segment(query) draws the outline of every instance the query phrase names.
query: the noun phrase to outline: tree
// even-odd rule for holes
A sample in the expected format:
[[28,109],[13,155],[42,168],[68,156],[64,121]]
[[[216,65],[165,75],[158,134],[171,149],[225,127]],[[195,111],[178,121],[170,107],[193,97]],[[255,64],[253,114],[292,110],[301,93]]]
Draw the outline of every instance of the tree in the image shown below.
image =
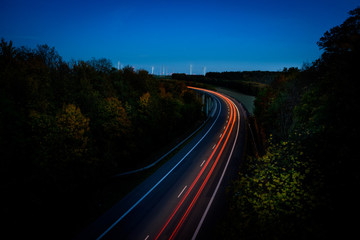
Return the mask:
[[282,141],[278,144],[270,144],[266,154],[259,158],[255,158],[249,157],[241,170],[240,177],[234,184],[234,192],[231,202],[231,209],[229,222],[229,226],[225,226],[230,233],[225,233],[226,238],[235,239],[293,239],[295,235],[300,233],[306,235],[306,231],[315,231],[309,222],[313,210],[319,205],[320,201],[315,201],[316,197],[316,191],[322,184],[322,177],[309,160],[299,142],[295,140],[290,141]]
[[[189,126],[183,119],[184,104],[191,107],[191,102],[184,103],[181,93],[184,86],[173,82],[167,84],[166,89],[160,87],[160,80],[155,79],[143,70],[136,72],[130,66],[118,71],[112,68],[110,61],[106,59],[64,62],[55,49],[47,45],[38,45],[36,49],[14,47],[12,41],[8,42],[1,38],[0,47],[0,127],[1,189],[5,189],[6,204],[1,204],[1,212],[14,217],[13,209],[19,209],[17,201],[27,202],[25,208],[29,211],[24,215],[33,216],[36,212],[40,217],[30,225],[28,229],[36,229],[35,225],[42,225],[46,228],[61,226],[57,223],[46,225],[54,222],[53,216],[63,216],[71,214],[73,219],[67,222],[65,236],[70,237],[69,229],[73,228],[84,215],[79,213],[79,209],[83,209],[84,213],[92,215],[99,210],[97,195],[93,193],[101,188],[102,181],[113,174],[143,166],[153,159],[148,159],[152,153],[156,153],[167,141],[177,137],[181,130]],[[196,120],[195,116],[195,121],[187,122],[192,125]]]
[[115,97],[105,99],[102,113],[101,114],[102,124],[104,131],[111,139],[116,138],[121,138],[125,139],[130,131],[131,123],[127,115],[126,111],[121,102]]
[[87,118],[81,113],[80,109],[73,104],[67,104],[69,105],[64,105],[62,110],[56,117],[56,121],[59,133],[59,139],[61,144],[59,148],[61,152],[59,153],[64,157],[63,161],[70,161],[82,157],[86,154],[88,150],[87,146],[88,142],[88,133],[90,129],[89,126],[89,118]]
[[317,43],[320,48],[325,50],[328,53],[338,53],[356,51],[360,51],[360,7],[359,7],[349,12],[350,16],[344,23],[331,29],[330,31],[325,32],[324,36],[319,39],[321,40]]
[[[360,115],[360,109],[357,101],[359,92],[358,75],[360,34],[360,7],[350,12],[350,17],[342,24],[327,31],[317,44],[325,51],[320,58],[301,72],[287,69],[264,91],[257,96],[255,114],[268,134],[269,146],[265,155],[259,158],[251,158],[244,168],[236,185],[232,208],[235,226],[238,231],[255,238],[280,239],[304,238],[303,233],[308,232],[310,239],[333,237],[336,233],[343,238],[352,224],[351,217],[347,213],[359,211],[358,200],[344,197],[347,193],[359,188],[359,165],[357,149],[357,140],[360,133],[357,120],[353,116]],[[281,202],[284,195],[287,201]],[[309,213],[307,209],[315,209]],[[309,221],[303,221],[304,216]],[[341,224],[336,220],[342,219]]]
[[61,63],[63,62],[61,57],[55,49],[55,47],[50,47],[46,44],[42,45],[38,45],[36,51],[35,49],[35,54],[42,60],[45,65],[51,69],[55,69],[60,66]]
[[0,46],[0,50],[1,62],[0,67],[3,67],[11,63],[11,61],[15,56],[17,52],[15,47],[13,47],[13,45],[12,41],[9,41],[9,43],[6,42],[4,38],[2,38],[1,41]]
[[112,62],[108,59],[104,58],[98,59],[93,58],[89,61],[87,61],[87,65],[88,64],[96,70],[96,71],[104,73],[110,73],[113,67]]

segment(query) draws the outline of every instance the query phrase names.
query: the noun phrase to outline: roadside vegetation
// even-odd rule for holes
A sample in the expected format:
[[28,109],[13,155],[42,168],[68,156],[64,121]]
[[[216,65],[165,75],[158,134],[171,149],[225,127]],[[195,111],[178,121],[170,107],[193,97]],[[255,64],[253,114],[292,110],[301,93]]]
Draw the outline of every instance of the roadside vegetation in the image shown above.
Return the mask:
[[[0,109],[1,209],[2,216],[7,222],[7,228],[18,226],[30,236],[38,236],[41,225],[41,232],[58,233],[60,239],[69,238],[69,234],[101,208],[99,201],[102,197],[103,187],[102,183],[115,174],[146,166],[156,153],[204,119],[201,109],[201,101],[193,91],[187,89],[186,84],[179,82],[166,82],[154,78],[145,71],[140,70],[135,72],[130,66],[119,71],[113,68],[111,62],[105,59],[92,59],[88,61],[79,61],[65,62],[53,47],[41,45],[34,49],[14,47],[12,43],[2,39],[0,45]],[[57,237],[51,234],[51,239]]]
[[216,89],[217,91],[225,94],[234,98],[244,106],[251,116],[252,114],[253,116],[254,107],[254,103],[255,97],[253,96],[247,95],[237,91],[234,91],[230,89],[226,88],[216,87]]
[[301,70],[294,68],[286,69],[256,96],[254,114],[258,124],[258,134],[261,138],[264,152],[261,156],[249,155],[241,167],[239,176],[229,191],[230,197],[228,214],[219,231],[222,239],[348,239],[356,233],[359,210],[360,169],[358,149],[359,128],[358,117],[360,112],[359,97],[360,31],[360,8],[355,8],[344,23],[327,31],[317,44],[324,51],[321,58]]

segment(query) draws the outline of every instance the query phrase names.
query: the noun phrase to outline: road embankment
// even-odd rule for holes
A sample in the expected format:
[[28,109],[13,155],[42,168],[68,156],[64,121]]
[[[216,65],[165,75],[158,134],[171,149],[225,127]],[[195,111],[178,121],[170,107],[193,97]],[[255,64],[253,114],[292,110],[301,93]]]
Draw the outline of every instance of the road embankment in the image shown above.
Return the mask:
[[216,87],[216,89],[218,92],[223,93],[234,98],[238,101],[241,102],[246,109],[250,114],[251,115],[253,115],[254,107],[255,96],[247,95],[230,89],[221,87]]

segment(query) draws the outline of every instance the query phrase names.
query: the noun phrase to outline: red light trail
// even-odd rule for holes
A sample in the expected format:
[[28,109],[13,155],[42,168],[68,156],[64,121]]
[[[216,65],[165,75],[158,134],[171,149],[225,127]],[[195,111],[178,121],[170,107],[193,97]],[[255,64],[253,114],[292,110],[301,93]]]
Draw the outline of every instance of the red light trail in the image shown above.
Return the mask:
[[159,239],[182,205],[189,195],[209,164],[211,159],[212,159],[220,146],[222,142],[226,135],[226,138],[210,170],[198,191],[195,196],[192,200],[185,213],[177,224],[175,229],[172,233],[169,239],[174,239],[190,212],[193,207],[201,194],[212,174],[226,146],[233,129],[234,125],[236,121],[236,117],[234,103],[224,96],[220,94],[213,91],[192,87],[188,87],[192,89],[208,92],[217,96],[223,99],[227,104],[230,108],[230,116],[228,121],[224,132],[215,147],[213,147],[213,150],[210,156],[207,160],[204,166],[190,186],[177,206],[155,239]]

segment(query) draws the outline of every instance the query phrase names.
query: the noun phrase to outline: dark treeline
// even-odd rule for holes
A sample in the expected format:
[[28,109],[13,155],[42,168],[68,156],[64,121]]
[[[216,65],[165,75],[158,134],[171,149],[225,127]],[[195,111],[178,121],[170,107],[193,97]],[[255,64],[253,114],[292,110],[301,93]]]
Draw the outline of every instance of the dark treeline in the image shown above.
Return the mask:
[[279,73],[280,72],[262,71],[237,71],[233,72],[210,72],[206,73],[206,77],[210,79],[214,79],[232,81],[253,81],[261,83],[268,84],[272,82]]
[[275,78],[279,76],[279,72],[261,71],[240,71],[236,72],[209,72],[205,75],[195,75],[177,74],[173,74],[171,78],[184,81],[186,81],[207,84],[229,88],[233,90],[241,92],[245,94],[256,96],[259,92],[266,84],[270,84]]
[[255,103],[255,116],[259,125],[259,134],[263,136],[266,153],[259,157],[248,157],[241,169],[239,179],[234,183],[228,219],[223,225],[223,239],[311,239],[350,238],[356,231],[359,222],[355,219],[359,213],[360,170],[358,140],[360,132],[358,118],[360,111],[359,99],[360,33],[360,7],[350,12],[350,17],[342,24],[327,31],[317,44],[324,51],[321,58],[301,71],[297,69],[287,69],[257,96]]
[[175,79],[190,82],[200,83],[204,84],[208,84],[216,86],[229,88],[235,91],[250,95],[255,96],[259,93],[264,86],[271,83],[275,78],[279,76],[280,72],[260,71],[245,71],[241,72],[209,72],[205,75],[195,75],[177,74],[173,74],[171,78]]
[[[55,49],[43,44],[35,49],[17,48],[2,38],[0,46],[0,110],[1,208],[2,217],[11,225],[21,228],[26,225],[29,233],[40,232],[37,226],[50,231],[68,233],[77,212],[80,208],[86,213],[96,183],[117,173],[145,166],[150,156],[198,123],[203,118],[200,101],[193,92],[187,89],[184,83],[164,82],[155,79],[145,71],[134,72],[133,68],[127,67],[120,71],[113,68],[111,62],[105,59],[85,61],[64,62]],[[62,226],[63,230],[53,230]]]
[[178,79],[178,80],[199,81],[214,80],[223,81],[252,81],[260,83],[269,84],[279,75],[279,72],[265,71],[234,71],[230,72],[209,72],[204,75],[197,75],[177,74],[173,74],[172,77]]

